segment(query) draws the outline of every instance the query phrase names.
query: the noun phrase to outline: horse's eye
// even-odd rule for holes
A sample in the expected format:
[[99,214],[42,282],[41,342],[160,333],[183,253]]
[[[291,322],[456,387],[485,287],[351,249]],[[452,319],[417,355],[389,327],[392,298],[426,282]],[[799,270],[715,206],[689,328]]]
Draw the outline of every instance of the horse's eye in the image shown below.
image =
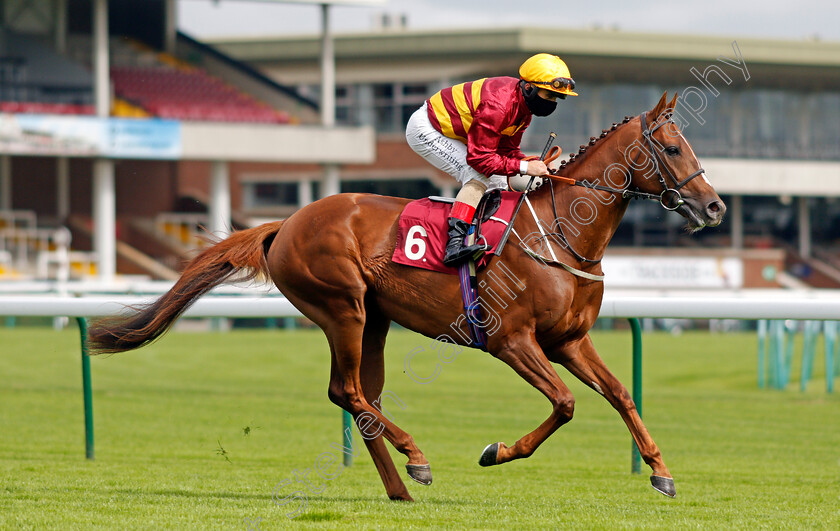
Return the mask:
[[680,154],[680,151],[678,147],[674,146],[668,146],[665,150],[666,153],[670,156],[676,156]]

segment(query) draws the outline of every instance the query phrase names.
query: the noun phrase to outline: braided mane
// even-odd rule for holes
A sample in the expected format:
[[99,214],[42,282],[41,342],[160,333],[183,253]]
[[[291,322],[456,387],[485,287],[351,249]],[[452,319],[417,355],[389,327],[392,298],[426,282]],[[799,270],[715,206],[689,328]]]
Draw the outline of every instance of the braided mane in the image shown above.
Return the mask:
[[629,122],[633,117],[629,116],[625,116],[621,123],[613,123],[611,127],[603,130],[599,137],[590,137],[588,144],[580,145],[579,150],[576,154],[574,153],[570,154],[568,160],[562,161],[559,167],[561,170],[572,164],[581,158],[587,151],[591,147],[597,144],[620,126]]

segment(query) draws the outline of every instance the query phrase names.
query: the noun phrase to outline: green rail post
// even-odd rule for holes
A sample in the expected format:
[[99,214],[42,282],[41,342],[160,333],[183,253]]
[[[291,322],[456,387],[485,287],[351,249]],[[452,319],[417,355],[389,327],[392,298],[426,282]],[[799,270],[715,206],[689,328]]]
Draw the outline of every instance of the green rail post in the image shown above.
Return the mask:
[[76,317],[79,328],[81,337],[81,346],[82,368],[83,390],[85,433],[85,438],[86,458],[90,460],[94,460],[94,440],[93,421],[92,398],[90,367],[90,361],[86,345],[87,325],[86,317]]
[[770,320],[768,357],[769,369],[769,377],[768,381],[771,388],[780,389],[781,369],[782,365],[781,361],[783,345],[784,331],[783,326],[779,320]]
[[[641,419],[642,413],[642,352],[641,327],[638,318],[629,318],[632,334],[633,354],[632,371],[633,369],[632,397],[638,413]],[[637,444],[633,440],[631,454],[631,473],[636,474],[641,474],[641,456]]]
[[787,386],[790,381],[794,348],[794,344],[797,327],[797,321],[785,320],[783,323],[785,334],[785,348],[783,362],[783,373],[784,377],[783,380],[784,384],[783,388]]
[[757,371],[758,388],[762,390],[765,386],[767,372],[765,360],[765,353],[767,352],[766,343],[768,332],[768,320],[758,320],[757,325],[758,350]]
[[833,321],[826,321],[824,324],[825,346],[825,366],[826,390],[829,394],[833,392],[834,376],[835,344],[837,340],[837,322]]
[[800,390],[804,392],[811,377],[813,368],[813,364],[816,352],[817,337],[819,333],[820,322],[808,320],[804,322],[803,345],[803,351],[800,375]]
[[345,410],[342,410],[343,427],[342,434],[344,447],[348,449],[348,451],[344,452],[343,463],[346,468],[352,465],[353,459],[351,454],[352,446],[352,435],[353,419],[351,414]]

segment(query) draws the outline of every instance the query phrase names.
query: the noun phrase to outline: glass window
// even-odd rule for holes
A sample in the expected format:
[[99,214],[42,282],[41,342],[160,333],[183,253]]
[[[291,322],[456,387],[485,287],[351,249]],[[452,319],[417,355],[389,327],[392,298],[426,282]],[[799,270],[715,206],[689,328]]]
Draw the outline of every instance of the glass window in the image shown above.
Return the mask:
[[403,86],[402,93],[406,96],[421,96],[421,99],[425,99],[430,94],[427,94],[428,90],[426,84],[407,84]]
[[392,181],[385,180],[379,181],[345,181],[341,183],[341,191],[355,193],[372,193],[381,195],[392,196],[414,199],[418,199],[439,194],[439,189],[426,179],[415,179],[405,180],[401,179]]
[[[794,158],[832,160],[840,160],[840,92],[807,92],[757,88],[742,90],[720,85],[717,97],[705,90],[705,108],[698,114],[703,124],[687,110],[677,111],[688,124],[683,130],[699,157]],[[591,84],[577,96],[560,102],[557,111],[547,118],[535,117],[523,138],[522,149],[529,153],[541,152],[550,131],[557,132],[557,141],[567,153],[576,152],[578,146],[626,116],[634,116],[653,106],[666,88],[669,94],[679,92],[682,98],[687,87],[665,87],[651,84]],[[390,133],[404,129],[409,117],[434,91],[435,83],[394,83],[337,86],[337,123],[344,125],[371,124],[381,133]],[[311,86],[302,91],[311,98],[317,99],[318,86]],[[696,95],[690,97],[690,104],[695,107],[701,103]]]
[[374,84],[374,96],[377,100],[382,99],[388,101],[392,100],[394,95],[394,90],[393,84]]
[[243,187],[245,204],[247,208],[288,205],[298,205],[298,182],[266,182],[264,183],[244,183]]
[[384,106],[377,106],[375,109],[375,127],[378,132],[393,132],[397,130],[396,124],[394,122],[394,107],[391,105],[386,105]]

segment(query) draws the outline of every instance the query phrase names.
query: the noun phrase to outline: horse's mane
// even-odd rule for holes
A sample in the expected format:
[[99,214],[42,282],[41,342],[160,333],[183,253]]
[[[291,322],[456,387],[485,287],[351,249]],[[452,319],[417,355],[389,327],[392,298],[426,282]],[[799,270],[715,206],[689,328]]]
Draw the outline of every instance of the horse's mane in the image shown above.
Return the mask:
[[565,169],[581,159],[586,153],[589,148],[601,143],[602,140],[608,136],[620,126],[629,122],[634,117],[627,116],[619,123],[613,123],[609,129],[603,129],[599,137],[590,137],[588,144],[580,145],[577,153],[570,154],[568,160],[564,160],[560,165],[560,170]]

